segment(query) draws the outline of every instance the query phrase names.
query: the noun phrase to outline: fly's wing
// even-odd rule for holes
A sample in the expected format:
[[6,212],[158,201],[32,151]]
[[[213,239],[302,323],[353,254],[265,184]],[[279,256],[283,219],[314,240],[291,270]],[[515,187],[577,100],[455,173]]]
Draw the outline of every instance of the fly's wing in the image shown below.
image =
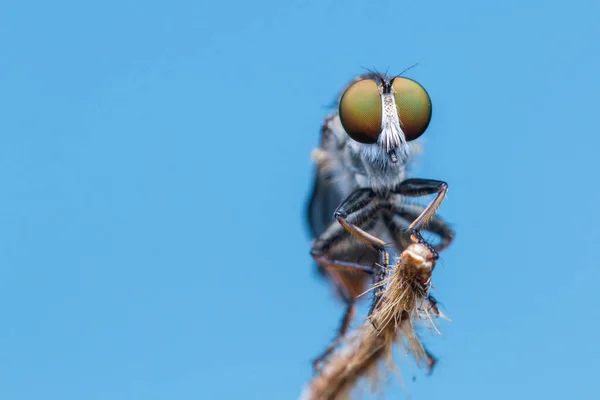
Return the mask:
[[[345,142],[348,137],[341,127],[337,114],[333,114],[325,119],[322,130],[322,134],[320,147],[314,150],[312,156],[317,166],[314,181],[314,185],[307,211],[307,218],[312,238],[316,239],[332,224],[337,222],[333,216],[336,209],[349,194],[358,187],[348,166]],[[354,298],[363,293],[366,287],[368,276],[363,273],[360,273],[330,269],[326,271],[320,264],[317,271],[332,282],[336,288],[339,295],[346,299]],[[349,235],[330,251],[329,258],[347,261],[359,262],[370,265],[378,260],[377,253]]]

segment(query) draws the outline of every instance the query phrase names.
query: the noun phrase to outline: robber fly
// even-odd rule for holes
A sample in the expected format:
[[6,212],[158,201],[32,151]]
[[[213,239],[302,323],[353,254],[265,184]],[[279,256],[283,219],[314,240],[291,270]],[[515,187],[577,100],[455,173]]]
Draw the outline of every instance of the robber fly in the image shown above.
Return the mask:
[[[335,339],[329,347],[314,362],[315,370],[347,331],[354,314],[356,298],[368,289],[369,280],[376,284],[383,280],[389,263],[389,251],[399,254],[411,243],[425,244],[433,250],[435,255],[449,245],[453,238],[453,231],[435,213],[446,194],[448,186],[445,182],[437,180],[407,178],[407,170],[414,148],[413,141],[422,135],[428,127],[432,112],[431,100],[425,89],[417,82],[399,75],[391,77],[375,72],[370,72],[356,78],[344,87],[337,99],[338,107],[336,112],[326,117],[322,126],[320,147],[312,152],[317,166],[314,186],[308,208],[308,221],[313,239],[311,253],[318,266],[319,273],[328,279],[346,305],[345,311]],[[440,236],[441,240],[435,247],[428,245],[420,234],[423,229]],[[437,195],[426,207],[409,203],[408,199],[433,194]],[[374,291],[370,315],[381,296],[380,292]]]

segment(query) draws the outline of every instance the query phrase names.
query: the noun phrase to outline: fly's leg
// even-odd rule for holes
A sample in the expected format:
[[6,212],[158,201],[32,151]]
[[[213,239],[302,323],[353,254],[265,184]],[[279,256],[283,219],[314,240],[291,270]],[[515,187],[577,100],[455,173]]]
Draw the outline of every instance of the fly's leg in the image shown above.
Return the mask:
[[371,201],[377,196],[371,189],[358,189],[349,196],[335,211],[334,216],[340,225],[333,223],[314,243],[311,250],[311,254],[315,261],[325,268],[338,268],[342,269],[366,272],[372,274],[375,270],[380,268],[380,266],[369,266],[354,262],[332,259],[326,254],[336,245],[347,239],[347,233],[349,233],[371,247],[379,253],[381,265],[387,265],[388,255],[383,241],[371,235],[360,228],[355,224],[372,218],[378,212],[380,208],[378,204]]
[[[381,265],[387,265],[388,255],[384,248],[385,243],[362,230],[356,224],[372,219],[379,210],[378,204],[371,201],[377,196],[371,189],[359,189],[351,194],[335,211],[334,216],[339,223],[333,221],[330,226],[313,244],[311,251],[312,257],[325,269],[340,269],[350,271],[364,272],[373,275],[380,269],[380,265],[365,265],[355,262],[333,259],[327,254],[335,250],[337,246],[347,240],[350,234],[354,236],[379,252]],[[346,310],[336,337],[331,345],[313,362],[316,370],[320,362],[329,355],[339,341],[346,333],[355,310],[354,299],[343,287],[338,286],[346,303]]]
[[431,312],[435,317],[442,318],[447,320],[451,320],[439,309],[438,304],[438,302],[433,296],[429,294],[426,300],[427,306],[427,312]]
[[[345,221],[339,224],[334,222],[314,241],[311,251],[311,256],[324,268],[343,269],[353,271],[360,271],[372,274],[376,267],[365,265],[355,262],[333,259],[328,256],[329,252],[348,239],[348,233],[353,234],[353,231],[345,227],[348,225],[354,227],[364,233],[353,222],[362,222],[373,218],[380,208],[372,202],[376,195],[369,189],[359,189],[351,194],[336,210],[334,214],[335,219]],[[383,247],[385,243],[365,232],[365,234],[373,238],[382,244],[374,249],[384,251]]]
[[[441,237],[442,242],[434,247],[437,252],[441,252],[450,245],[454,238],[454,232],[443,219],[435,215],[430,217],[429,222],[422,227],[422,229],[433,233]],[[415,221],[424,211],[426,207],[416,204],[403,204],[393,212],[405,221]],[[391,221],[395,229],[398,229],[396,221]]]
[[440,312],[438,307],[437,306],[438,301],[431,295],[428,295],[427,300],[427,307],[428,311],[432,311],[435,316],[440,316],[441,313]]
[[[328,253],[349,239],[348,232],[340,225],[333,221],[331,226],[315,241],[311,250],[311,254],[315,261],[324,268],[326,272],[329,270],[339,270],[352,271],[358,273],[374,274],[375,266],[366,265],[355,262],[333,259],[328,256]],[[346,309],[342,319],[336,336],[328,347],[314,360],[313,365],[314,369],[318,370],[320,364],[334,349],[342,337],[346,334],[355,311],[355,300],[345,287],[338,282],[336,286],[340,293],[346,305]],[[369,213],[363,216],[369,216]]]
[[[437,193],[436,197],[425,207],[414,204],[399,204],[392,207],[392,213],[387,216],[386,221],[398,244],[405,248],[406,236],[396,234],[404,230],[409,236],[411,241],[422,244],[431,249],[434,257],[438,259],[438,253],[448,247],[454,238],[454,233],[443,219],[435,215],[447,192],[447,183],[442,181],[419,179],[408,179],[401,183],[394,192],[405,197],[418,197]],[[423,357],[426,364],[428,375],[432,374],[433,370],[437,363],[436,357],[419,341]],[[427,230],[440,236],[442,240],[440,244],[434,247],[425,242],[420,232],[422,230]],[[444,317],[437,307],[437,301],[432,295],[428,295],[426,301],[428,311],[439,317]]]
[[410,235],[412,242],[422,244],[428,246],[433,252],[436,259],[438,258],[437,251],[424,240],[420,232],[423,227],[431,220],[444,198],[448,190],[448,186],[446,182],[436,180],[420,179],[407,179],[400,184],[394,191],[396,193],[406,197],[419,197],[437,193],[437,195],[410,225],[407,231]]
[[[356,225],[358,213],[369,206],[376,195],[371,189],[364,188],[357,190],[350,195],[338,207],[334,213],[335,218],[349,233],[381,254],[386,253],[385,246],[385,242],[363,230]],[[372,211],[379,211],[379,206],[375,204]]]
[[344,297],[344,301],[346,304],[346,309],[342,318],[341,323],[336,336],[333,340],[327,347],[319,356],[314,359],[313,363],[313,367],[315,371],[319,371],[321,368],[321,363],[330,355],[346,333],[349,327],[351,321],[355,313],[355,300],[345,293]]
[[[399,204],[392,208],[392,214],[386,217],[386,222],[388,227],[395,238],[398,248],[406,248],[410,243],[409,239],[405,233],[409,225],[409,221],[415,221],[423,212],[426,207],[416,204]],[[434,215],[422,229],[433,233],[441,237],[441,242],[433,247],[437,252],[441,252],[450,245],[454,238],[454,232],[442,218]],[[431,312],[437,317],[448,319],[439,309],[437,300],[433,296],[429,294],[426,300],[427,306],[427,311]]]
[[369,318],[374,312],[376,307],[379,303],[385,291],[385,287],[378,284],[386,278],[388,273],[389,257],[386,251],[383,259],[380,260],[381,267],[377,269],[374,273],[373,285],[377,285],[373,290],[373,295],[371,305],[367,316],[370,320],[375,330],[379,329],[374,322],[374,321]]
[[[379,284],[386,276],[389,263],[389,255],[385,248],[386,243],[380,239],[370,234],[357,226],[352,216],[361,209],[368,207],[376,195],[370,188],[363,188],[355,191],[338,207],[334,213],[336,219],[350,234],[375,250],[379,253],[379,264],[374,272],[374,285]],[[384,287],[378,286],[373,293],[373,300],[368,315],[370,316],[379,302],[384,291]],[[376,204],[373,208],[377,211],[381,208]]]
[[437,362],[437,359],[423,346],[424,353],[425,353],[427,368],[427,375],[431,375],[435,366]]

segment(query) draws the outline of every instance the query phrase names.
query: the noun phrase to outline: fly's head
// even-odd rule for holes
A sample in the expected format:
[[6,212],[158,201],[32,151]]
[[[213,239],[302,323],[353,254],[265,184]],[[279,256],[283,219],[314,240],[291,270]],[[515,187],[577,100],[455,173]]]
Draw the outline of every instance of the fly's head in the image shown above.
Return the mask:
[[425,89],[416,81],[400,76],[390,77],[380,74],[373,73],[359,77],[345,89],[339,100],[339,115],[341,124],[350,138],[352,147],[373,163],[382,165],[403,166],[408,160],[410,153],[410,147],[408,143],[420,137],[428,127],[432,112],[431,100]]

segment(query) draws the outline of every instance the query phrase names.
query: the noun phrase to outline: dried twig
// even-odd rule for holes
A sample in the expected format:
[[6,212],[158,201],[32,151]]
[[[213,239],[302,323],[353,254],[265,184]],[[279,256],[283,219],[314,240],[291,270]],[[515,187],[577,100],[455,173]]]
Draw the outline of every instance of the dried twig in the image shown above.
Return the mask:
[[382,299],[364,325],[346,337],[339,348],[330,356],[325,365],[310,383],[301,397],[302,400],[349,400],[352,391],[363,377],[371,382],[373,390],[379,388],[378,371],[382,364],[386,373],[394,369],[392,358],[393,345],[398,344],[414,356],[419,365],[423,360],[431,369],[435,361],[423,346],[415,331],[415,324],[420,323],[433,324],[430,311],[437,316],[442,316],[436,306],[428,296],[432,271],[435,265],[435,258],[432,252],[427,246],[420,244],[411,244],[401,255],[398,263],[389,277],[378,285],[384,288]]

